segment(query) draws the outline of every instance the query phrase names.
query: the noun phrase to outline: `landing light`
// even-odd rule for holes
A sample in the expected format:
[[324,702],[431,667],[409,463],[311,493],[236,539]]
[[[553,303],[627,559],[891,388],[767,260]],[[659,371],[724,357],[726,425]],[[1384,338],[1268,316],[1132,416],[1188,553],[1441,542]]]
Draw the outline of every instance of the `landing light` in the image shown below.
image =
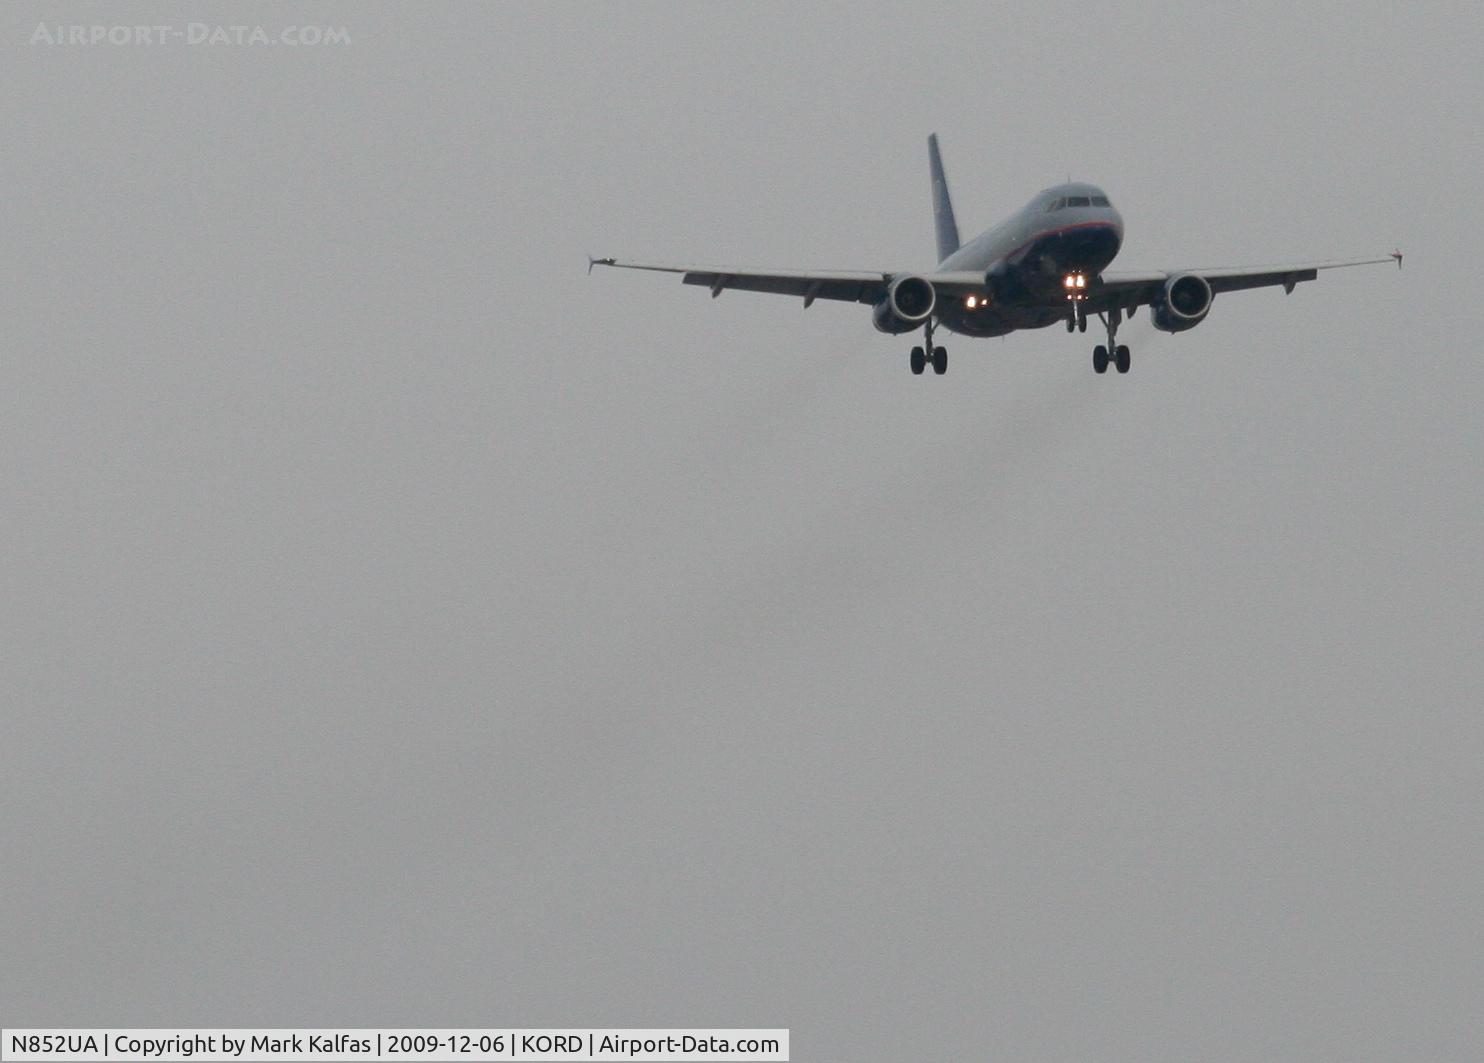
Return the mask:
[[971,295],[966,298],[966,304],[967,308],[972,309],[976,308],[978,302],[975,296]]

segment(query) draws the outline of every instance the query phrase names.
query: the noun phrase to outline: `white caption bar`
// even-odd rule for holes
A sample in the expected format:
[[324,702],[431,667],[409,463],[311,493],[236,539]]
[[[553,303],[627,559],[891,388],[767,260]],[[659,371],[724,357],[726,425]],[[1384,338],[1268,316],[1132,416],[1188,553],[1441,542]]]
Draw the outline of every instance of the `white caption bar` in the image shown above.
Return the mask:
[[17,1062],[62,1060],[125,1061],[205,1061],[261,1061],[265,1063],[324,1063],[329,1060],[404,1060],[410,1063],[447,1063],[510,1060],[529,1062],[604,1063],[621,1060],[684,1063],[695,1061],[788,1061],[789,1029],[133,1029],[50,1029],[0,1029],[0,1060]]

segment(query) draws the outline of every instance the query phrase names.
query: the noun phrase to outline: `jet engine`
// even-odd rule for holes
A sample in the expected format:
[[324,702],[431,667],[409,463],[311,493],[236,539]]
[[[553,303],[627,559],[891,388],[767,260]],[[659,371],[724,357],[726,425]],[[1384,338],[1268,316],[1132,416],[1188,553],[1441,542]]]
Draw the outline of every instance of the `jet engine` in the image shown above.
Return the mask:
[[1203,320],[1209,311],[1214,296],[1208,282],[1197,274],[1187,273],[1168,278],[1158,300],[1151,305],[1151,315],[1154,326],[1164,332],[1175,333],[1192,328]]
[[931,315],[935,307],[936,296],[934,286],[925,277],[905,273],[890,282],[885,298],[875,305],[873,312],[873,324],[879,331],[891,334],[899,334],[911,331],[922,325]]

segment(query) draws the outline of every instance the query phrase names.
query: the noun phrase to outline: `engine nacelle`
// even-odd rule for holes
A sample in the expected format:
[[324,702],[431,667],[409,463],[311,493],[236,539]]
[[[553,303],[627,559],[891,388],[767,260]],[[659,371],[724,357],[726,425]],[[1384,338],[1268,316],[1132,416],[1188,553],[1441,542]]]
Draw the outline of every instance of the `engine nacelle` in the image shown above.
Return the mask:
[[873,325],[880,331],[891,334],[899,334],[911,331],[921,326],[930,316],[935,308],[936,296],[934,287],[925,277],[909,274],[904,274],[894,279],[889,286],[885,298],[875,305],[873,312]]
[[1168,278],[1159,299],[1151,305],[1151,319],[1156,328],[1169,333],[1176,333],[1192,328],[1203,320],[1209,311],[1214,296],[1208,282],[1197,274],[1187,273]]

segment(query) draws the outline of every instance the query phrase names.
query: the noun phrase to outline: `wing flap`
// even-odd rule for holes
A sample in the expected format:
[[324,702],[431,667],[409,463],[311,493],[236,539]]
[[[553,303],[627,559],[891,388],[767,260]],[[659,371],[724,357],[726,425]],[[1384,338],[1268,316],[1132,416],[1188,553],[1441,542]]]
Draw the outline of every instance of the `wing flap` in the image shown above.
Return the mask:
[[892,275],[884,272],[856,271],[771,270],[693,265],[667,265],[625,262],[610,258],[590,259],[591,265],[681,274],[683,283],[710,288],[713,298],[727,289],[796,296],[804,299],[806,307],[817,298],[855,302],[874,303],[883,297]]
[[1400,262],[1398,253],[1383,258],[1245,267],[1221,267],[1142,272],[1111,271],[1104,273],[1095,289],[1089,296],[1089,310],[1100,311],[1117,307],[1131,310],[1157,300],[1167,280],[1182,274],[1195,274],[1206,280],[1214,293],[1220,293],[1281,285],[1289,293],[1299,283],[1316,279],[1320,271],[1338,268]]
[[787,295],[803,298],[807,304],[819,299],[867,303],[875,303],[884,295],[889,275],[866,273],[832,273],[699,270],[686,270],[682,278],[683,283],[711,288],[713,298],[725,289]]
[[[884,297],[893,278],[902,274],[889,272],[851,271],[770,270],[714,266],[665,265],[624,262],[611,258],[589,259],[589,267],[602,266],[681,274],[682,283],[709,288],[714,298],[726,289],[786,295],[802,298],[806,307],[818,299],[874,304]],[[978,272],[946,271],[917,274],[931,282],[940,295],[953,296],[986,292],[984,275]]]

